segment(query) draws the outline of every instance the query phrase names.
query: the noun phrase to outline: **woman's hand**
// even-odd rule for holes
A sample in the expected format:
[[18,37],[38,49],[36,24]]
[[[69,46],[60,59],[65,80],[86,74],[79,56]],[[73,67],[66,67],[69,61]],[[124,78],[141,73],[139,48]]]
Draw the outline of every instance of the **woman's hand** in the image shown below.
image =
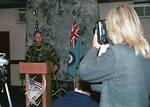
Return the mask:
[[110,47],[109,44],[105,44],[101,45],[101,48],[100,48],[98,56],[100,56],[104,53],[105,53],[108,47]]
[[93,47],[98,49],[102,46],[97,42],[97,30],[96,30],[94,35],[93,38]]

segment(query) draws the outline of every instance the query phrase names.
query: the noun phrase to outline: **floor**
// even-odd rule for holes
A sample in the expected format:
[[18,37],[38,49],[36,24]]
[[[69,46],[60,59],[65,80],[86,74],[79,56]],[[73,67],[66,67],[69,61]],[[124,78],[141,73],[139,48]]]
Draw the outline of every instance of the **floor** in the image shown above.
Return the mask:
[[[12,107],[25,107],[25,95],[22,87],[8,87],[8,89],[10,96],[6,93],[6,89],[7,88],[3,87],[3,92],[0,93],[0,100],[1,104],[0,102],[1,106],[2,107],[10,107],[11,103],[12,105]],[[10,97],[10,101],[8,100]]]
[[[8,93],[11,95],[7,95],[6,89],[4,84],[0,84],[0,91],[1,89],[0,96],[0,107],[10,107],[10,102],[12,105],[12,107],[25,107],[26,103],[25,105],[26,101],[25,103],[26,100],[25,95],[25,87],[17,86],[13,86],[13,87],[8,86]],[[55,82],[52,82],[52,100],[54,100],[63,96],[67,91],[71,90],[72,86],[71,88],[72,85],[69,83],[64,82],[66,83],[59,82],[59,84],[61,84],[61,86],[59,85],[57,86]],[[40,107],[41,107],[41,105],[37,106]],[[8,100],[10,97],[10,101]],[[59,88],[60,90],[57,89]],[[35,106],[30,106],[33,107]],[[71,85],[68,85],[69,84]],[[66,91],[63,91],[64,90]]]
[[[16,86],[10,87],[8,87],[9,95],[10,93],[10,99],[12,100],[8,101],[8,95],[7,95],[5,86],[3,86],[1,87],[0,100],[0,107],[10,107],[9,104],[12,103],[12,107],[25,107],[25,100],[26,102],[25,95],[25,87]],[[52,91],[53,97],[52,95],[52,100],[54,100],[61,97],[68,91],[72,89],[72,84],[64,82],[59,84],[61,84],[61,87],[59,87],[59,89],[61,88],[61,90],[58,91],[56,85],[54,81],[52,85],[53,89],[52,87]],[[93,95],[93,99],[97,101],[98,103],[99,99],[99,94],[95,92],[92,93],[94,93]],[[36,106],[32,106],[30,107],[34,107]],[[41,107],[41,106],[42,105],[38,106]]]

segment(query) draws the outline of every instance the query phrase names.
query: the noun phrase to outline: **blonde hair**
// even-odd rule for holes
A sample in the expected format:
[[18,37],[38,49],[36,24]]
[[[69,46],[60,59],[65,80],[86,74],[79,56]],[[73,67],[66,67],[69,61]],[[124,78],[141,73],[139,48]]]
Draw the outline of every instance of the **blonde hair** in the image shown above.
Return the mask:
[[145,57],[149,57],[150,56],[150,52],[149,45],[145,38],[144,37],[143,29],[139,19],[136,12],[133,7],[130,6],[126,4],[121,4],[123,5],[120,5],[111,10],[108,15],[106,20],[106,24],[108,32],[108,35],[111,40],[113,44],[127,44],[135,49],[135,54],[138,55],[140,54]]

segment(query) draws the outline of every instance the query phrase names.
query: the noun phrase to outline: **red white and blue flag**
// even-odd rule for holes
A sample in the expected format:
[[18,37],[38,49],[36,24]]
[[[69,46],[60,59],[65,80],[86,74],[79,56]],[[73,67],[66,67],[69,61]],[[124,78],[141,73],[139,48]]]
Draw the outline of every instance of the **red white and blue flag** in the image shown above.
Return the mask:
[[38,31],[39,31],[39,25],[38,20],[36,20],[35,25],[35,32]]
[[71,33],[70,42],[70,49],[69,54],[68,69],[68,73],[72,76],[74,77],[76,74],[78,67],[80,59],[82,56],[81,41],[80,37],[78,33],[79,33],[79,28],[76,22],[74,21],[72,25]]
[[79,31],[78,27],[75,21],[72,26],[71,34],[70,43],[70,47],[74,48],[74,47],[79,36],[79,34],[78,36]]
[[40,104],[41,100],[40,96],[45,92],[46,85],[46,81],[45,77],[41,77],[43,78],[43,83],[33,80],[35,79],[29,78],[28,83],[28,89],[25,94],[28,98],[29,100],[29,104],[38,106]]
[[29,79],[30,86],[33,86],[35,90],[42,90],[45,86],[46,85],[42,83],[34,80],[30,78]]

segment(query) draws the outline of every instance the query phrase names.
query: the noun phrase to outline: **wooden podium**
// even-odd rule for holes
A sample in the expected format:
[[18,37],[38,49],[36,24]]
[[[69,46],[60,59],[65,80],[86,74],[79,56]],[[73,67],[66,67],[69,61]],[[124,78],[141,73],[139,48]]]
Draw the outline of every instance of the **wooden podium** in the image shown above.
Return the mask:
[[[21,62],[19,63],[20,73],[24,73],[25,75],[25,80],[26,92],[28,89],[28,85],[29,75],[32,74],[40,74],[45,77],[46,81],[46,89],[43,95],[42,96],[42,107],[50,107],[51,103],[51,74],[53,69],[52,66],[53,68],[52,64],[42,63],[31,63]],[[26,95],[26,107],[30,107],[30,105],[28,105],[29,101],[28,97]]]

